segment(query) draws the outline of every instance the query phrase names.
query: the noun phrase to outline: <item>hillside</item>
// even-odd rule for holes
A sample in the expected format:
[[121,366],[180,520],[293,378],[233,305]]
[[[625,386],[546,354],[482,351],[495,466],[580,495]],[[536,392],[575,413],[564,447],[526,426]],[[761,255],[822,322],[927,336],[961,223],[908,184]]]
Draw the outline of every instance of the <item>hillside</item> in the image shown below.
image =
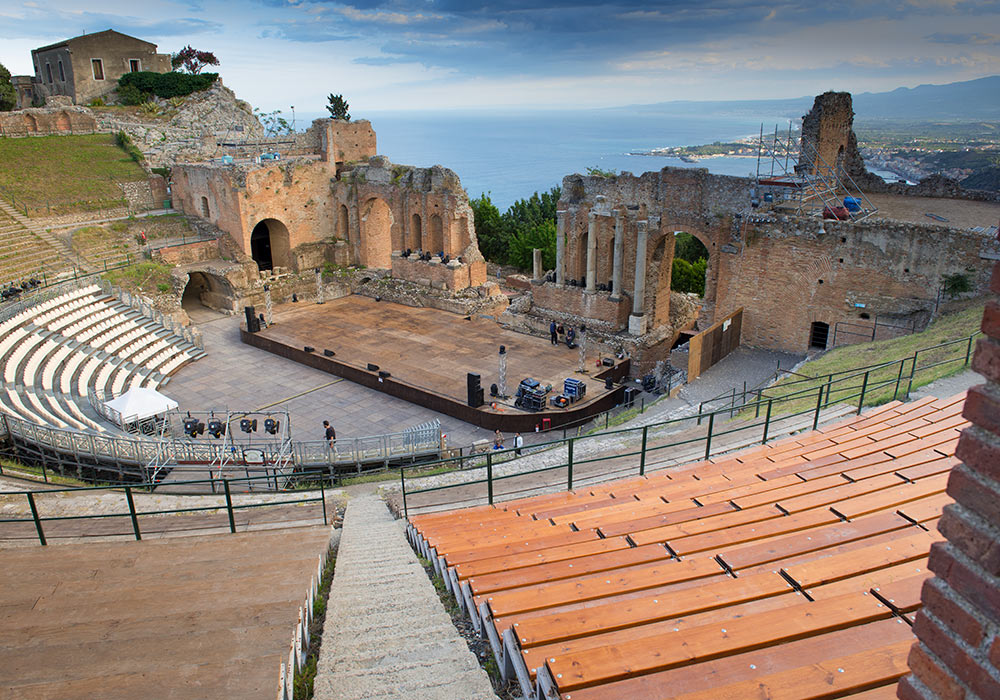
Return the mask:
[[0,195],[9,202],[15,203],[18,210],[29,217],[50,216],[80,211],[95,212],[125,206],[125,198],[119,184],[147,180],[147,173],[116,144],[112,134],[93,134],[0,139]]

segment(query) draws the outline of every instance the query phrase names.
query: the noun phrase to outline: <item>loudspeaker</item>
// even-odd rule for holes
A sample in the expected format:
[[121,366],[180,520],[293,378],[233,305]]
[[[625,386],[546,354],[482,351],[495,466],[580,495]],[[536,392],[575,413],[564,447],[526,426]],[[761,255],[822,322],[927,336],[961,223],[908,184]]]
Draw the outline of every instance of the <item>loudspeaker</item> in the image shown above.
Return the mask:
[[260,331],[260,322],[256,314],[254,306],[246,306],[245,309],[246,323],[248,332],[253,333]]
[[304,351],[308,353],[311,353],[315,351],[315,348],[312,346],[304,346]]
[[469,407],[477,408],[484,403],[484,394],[480,383],[481,379],[479,374],[475,373],[467,373],[467,399]]
[[328,357],[333,357],[336,353],[332,350],[328,349],[324,349],[324,355]]
[[606,390],[612,390],[614,387],[614,382],[613,378],[609,376],[605,380],[605,386]]
[[367,363],[367,370],[370,371],[377,371],[379,370],[379,366],[375,364],[371,363]]
[[378,376],[383,379],[391,376],[390,372],[386,371],[378,371]]

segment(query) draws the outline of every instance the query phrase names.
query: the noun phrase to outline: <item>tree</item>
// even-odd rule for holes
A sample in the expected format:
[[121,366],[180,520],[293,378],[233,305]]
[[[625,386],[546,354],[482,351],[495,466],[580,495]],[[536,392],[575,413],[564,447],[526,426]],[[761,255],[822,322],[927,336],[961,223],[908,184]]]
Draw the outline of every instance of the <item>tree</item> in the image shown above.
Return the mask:
[[703,297],[705,289],[705,277],[707,265],[707,260],[703,259],[690,263],[683,258],[675,257],[672,262],[671,281],[671,290],[679,292],[693,292]]
[[331,93],[328,97],[329,104],[326,108],[330,113],[331,119],[348,121],[352,118],[348,112],[350,106],[340,93],[335,95]]
[[277,110],[267,113],[255,108],[254,113],[264,128],[268,136],[286,135],[292,133],[292,128],[288,121],[281,116],[281,110]]
[[685,232],[677,232],[676,237],[674,256],[693,264],[699,260],[708,258],[708,250],[699,240],[690,234]]
[[504,227],[500,212],[492,202],[488,193],[484,193],[469,202],[474,214],[474,224],[480,251],[486,259],[493,261],[502,261],[506,259],[508,242],[504,234]]
[[171,55],[171,65],[174,70],[182,69],[192,74],[198,74],[207,65],[219,66],[219,61],[212,52],[200,51],[195,49],[188,44],[177,53]]
[[11,73],[0,63],[0,111],[12,111],[16,106],[16,93],[11,81]]
[[974,286],[971,274],[965,273],[955,273],[951,274],[947,274],[942,277],[942,285],[944,293],[948,298],[954,298],[963,294],[973,291]]
[[556,248],[556,222],[548,218],[536,226],[516,232],[510,241],[508,252],[508,263],[515,266],[521,270],[531,270],[533,266],[533,250],[537,248],[542,251],[542,261],[543,269],[551,269],[555,268]]

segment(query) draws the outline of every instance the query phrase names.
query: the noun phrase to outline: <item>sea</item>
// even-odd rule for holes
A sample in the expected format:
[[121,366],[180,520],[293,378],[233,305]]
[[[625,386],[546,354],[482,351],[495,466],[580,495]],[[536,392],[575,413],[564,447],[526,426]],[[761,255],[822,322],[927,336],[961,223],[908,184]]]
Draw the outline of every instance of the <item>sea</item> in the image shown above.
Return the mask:
[[[471,199],[485,192],[502,212],[515,201],[560,185],[564,176],[576,173],[585,174],[588,168],[639,174],[668,166],[706,168],[713,173],[745,177],[757,171],[755,157],[710,157],[691,163],[678,158],[634,154],[663,147],[693,145],[730,141],[787,128],[790,116],[746,111],[705,112],[703,103],[698,109],[679,107],[661,110],[619,108],[599,110],[402,112],[390,111],[353,114],[353,119],[369,118],[377,135],[378,151],[395,163],[425,167],[440,164],[456,172]],[[322,114],[297,114],[297,125],[300,130]]]

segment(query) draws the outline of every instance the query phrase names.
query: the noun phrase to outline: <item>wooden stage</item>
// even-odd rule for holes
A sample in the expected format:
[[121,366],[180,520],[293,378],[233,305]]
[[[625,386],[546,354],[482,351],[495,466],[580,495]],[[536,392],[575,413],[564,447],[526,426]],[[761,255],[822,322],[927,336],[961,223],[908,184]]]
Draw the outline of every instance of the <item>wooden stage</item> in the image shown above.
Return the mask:
[[[554,347],[549,340],[507,330],[488,318],[467,318],[437,309],[411,307],[354,295],[321,304],[309,303],[286,304],[274,309],[274,325],[252,335],[241,327],[241,336],[244,342],[483,427],[505,431],[532,431],[548,417],[552,428],[573,423],[619,404],[624,388],[605,389],[605,376],[618,379],[628,374],[628,360],[611,367],[596,367],[598,355],[588,354],[588,374],[578,373],[579,351],[562,344]],[[563,409],[549,406],[541,413],[515,409],[513,395],[520,381],[527,376],[554,387],[549,397],[562,393],[563,382],[568,376],[583,380],[587,386],[585,398]],[[498,352],[501,344],[507,348],[507,392],[511,397],[491,408],[490,385],[498,382]],[[486,404],[477,410],[468,406],[466,382],[468,372],[480,373]],[[378,366],[379,370],[367,370],[369,363]],[[334,356],[327,356],[323,351],[332,349]],[[379,371],[390,373],[380,378]],[[306,353],[306,345],[315,349]]]

